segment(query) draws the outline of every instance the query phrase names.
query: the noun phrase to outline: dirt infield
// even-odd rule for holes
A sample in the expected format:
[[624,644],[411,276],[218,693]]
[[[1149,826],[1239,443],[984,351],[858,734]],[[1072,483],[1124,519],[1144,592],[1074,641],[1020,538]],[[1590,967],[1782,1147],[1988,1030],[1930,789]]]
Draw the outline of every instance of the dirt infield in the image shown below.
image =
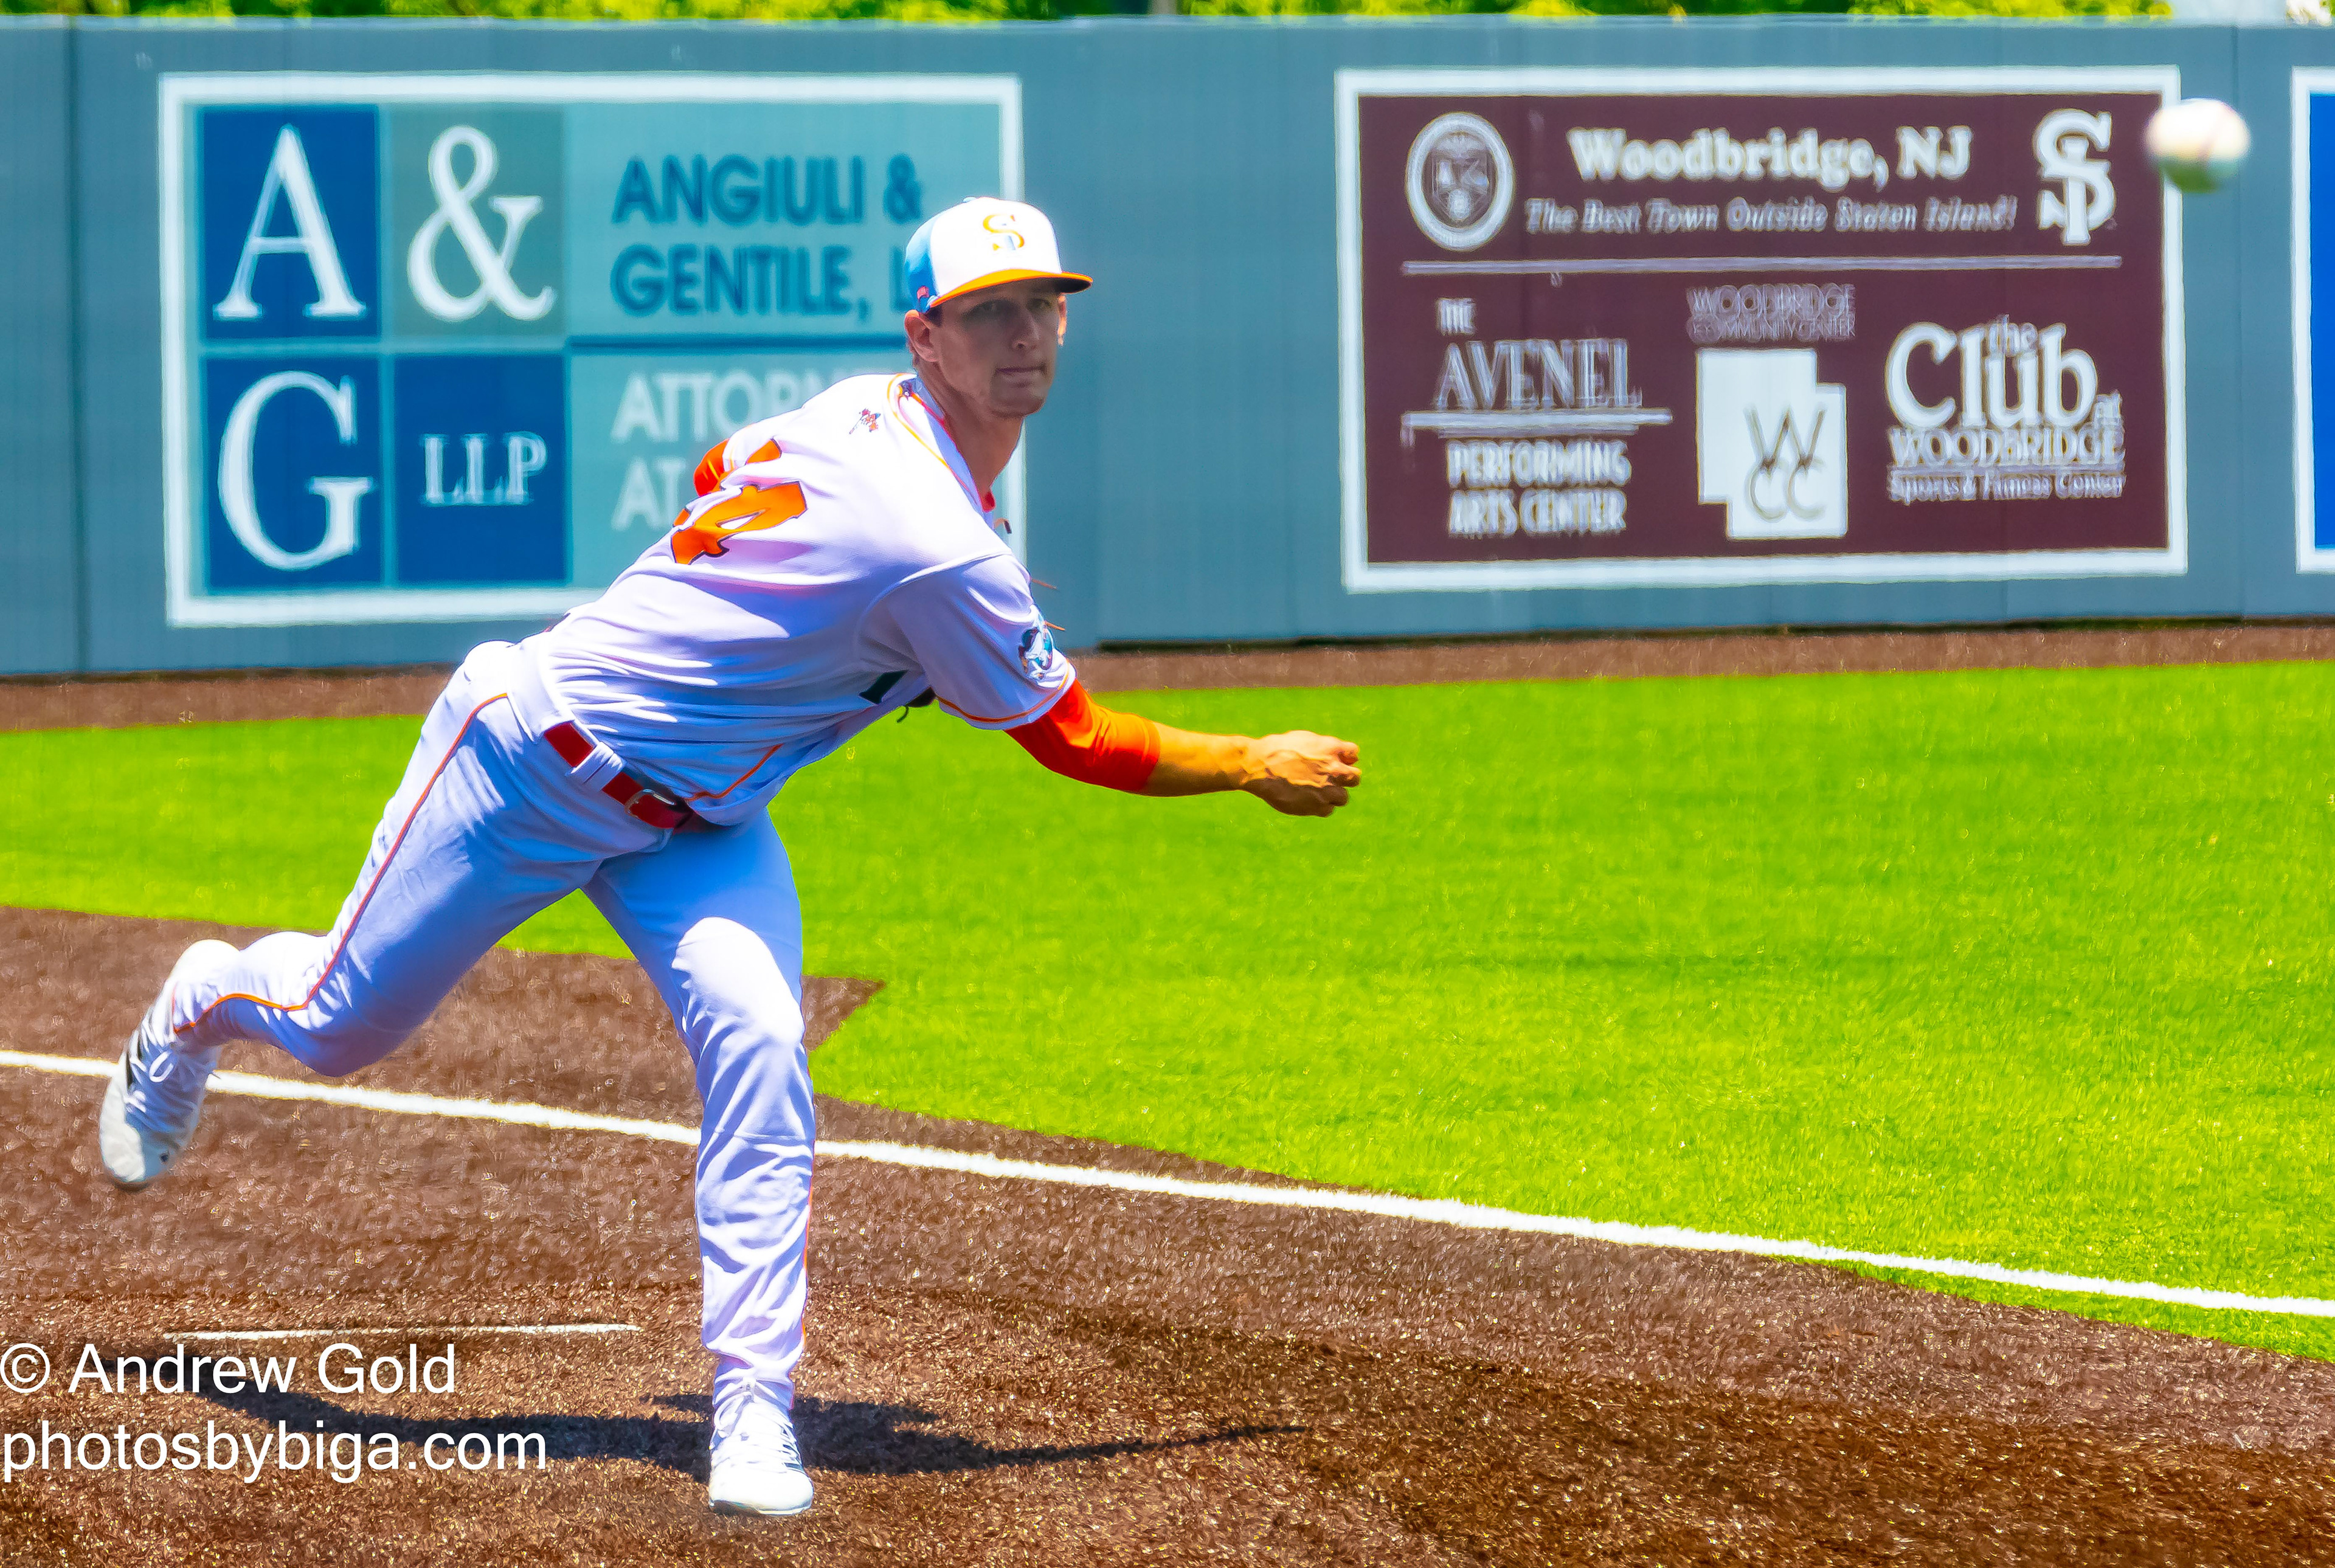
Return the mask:
[[[1801,1265],[974,1177],[838,1158],[820,1163],[801,1420],[820,1505],[800,1521],[722,1521],[702,1508],[706,1421],[686,1147],[634,1138],[218,1097],[185,1166],[147,1195],[115,1194],[94,1167],[94,1080],[0,1067],[0,1277],[9,1281],[1,1341],[43,1345],[59,1374],[39,1395],[0,1394],[0,1435],[51,1424],[67,1432],[389,1433],[412,1458],[431,1434],[542,1435],[545,1468],[376,1472],[343,1486],[324,1470],[33,1472],[0,1487],[0,1563],[2318,1563],[2335,1559],[2335,1368],[2023,1309],[1984,1306]],[[498,952],[410,1047],[354,1082],[693,1121],[678,1043],[635,965]],[[592,1337],[354,1334],[368,1349],[456,1349],[453,1392],[340,1395],[316,1387],[317,1338],[259,1347],[299,1363],[289,1392],[142,1396],[62,1388],[84,1341],[109,1356],[254,1349],[179,1339],[190,1330],[625,1322],[639,1332]],[[180,945],[216,928],[37,912],[0,912],[0,1047],[105,1059]],[[823,1137],[899,1139],[1047,1160],[1226,1176],[1198,1162],[820,1101]],[[838,982],[813,988],[829,1021],[867,992]],[[231,1065],[292,1078],[291,1063],[241,1047]]]
[[[1095,691],[1427,683],[1461,682],[2258,662],[2335,659],[2335,624],[2256,624],[1862,632],[1774,632],[1349,644],[1257,650],[1075,653],[1082,679]],[[343,717],[423,713],[445,681],[444,666],[347,672],[259,672],[199,676],[0,681],[0,731],[299,717]]]

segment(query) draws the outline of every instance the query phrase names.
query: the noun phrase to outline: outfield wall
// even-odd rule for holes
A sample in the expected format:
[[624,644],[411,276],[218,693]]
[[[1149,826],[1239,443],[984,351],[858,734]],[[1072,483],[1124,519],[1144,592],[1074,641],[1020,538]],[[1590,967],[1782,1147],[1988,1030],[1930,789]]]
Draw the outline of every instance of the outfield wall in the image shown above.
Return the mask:
[[[1094,23],[966,27],[327,23],[165,24],[31,18],[0,23],[0,185],[12,221],[0,320],[0,671],[85,671],[424,662],[540,625],[647,541],[700,427],[768,410],[849,371],[905,363],[886,259],[931,202],[1016,187],[1056,217],[1071,262],[1097,274],[1008,509],[1068,643],[1381,636],[1621,628],[2335,614],[2335,581],[2297,518],[2292,72],[2335,64],[2335,35],[2306,29],[1836,21]],[[1765,253],[1724,226],[1678,253],[1642,232],[1567,250],[1588,211],[1551,104],[1595,98],[1603,123],[1691,126],[1730,92],[1752,120],[1844,125],[1890,161],[1894,121],[1978,126],[1976,173],[2012,220],[1946,271],[1930,238],[1816,235],[1796,278],[1855,286],[1805,318],[1704,320],[1677,256]],[[2050,328],[2040,431],[2086,499],[1939,505],[1941,479],[1883,458],[1963,389],[1936,345],[1996,317]],[[2134,104],[2172,92],[2233,99],[2253,124],[2254,154],[2235,190],[2175,204],[2136,171]],[[2118,192],[2117,223],[2075,239],[2078,177],[2039,168],[2021,106],[2060,98],[2101,120],[2096,167]],[[345,298],[285,275],[301,219],[282,178],[286,126],[347,265]],[[1505,207],[1487,240],[1403,217],[1403,179],[1471,218],[1462,184],[1479,176]],[[1713,387],[1752,366],[1750,479],[1710,473],[1740,441]],[[2038,404],[2013,340],[2001,356],[2001,405]],[[1820,205],[1891,194],[1864,175],[1807,192]],[[1890,72],[1904,102],[1834,106]],[[1458,116],[1431,148],[1409,103]],[[1537,382],[1514,370],[1545,339]]]

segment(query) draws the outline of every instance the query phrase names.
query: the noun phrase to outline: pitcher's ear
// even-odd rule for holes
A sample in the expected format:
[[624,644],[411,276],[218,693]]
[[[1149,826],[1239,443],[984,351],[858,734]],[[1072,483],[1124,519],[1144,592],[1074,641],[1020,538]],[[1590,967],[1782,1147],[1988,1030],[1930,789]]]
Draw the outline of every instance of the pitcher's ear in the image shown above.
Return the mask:
[[913,310],[904,315],[903,324],[913,361],[933,361],[935,357],[921,350],[929,345],[932,329],[935,324],[935,318]]

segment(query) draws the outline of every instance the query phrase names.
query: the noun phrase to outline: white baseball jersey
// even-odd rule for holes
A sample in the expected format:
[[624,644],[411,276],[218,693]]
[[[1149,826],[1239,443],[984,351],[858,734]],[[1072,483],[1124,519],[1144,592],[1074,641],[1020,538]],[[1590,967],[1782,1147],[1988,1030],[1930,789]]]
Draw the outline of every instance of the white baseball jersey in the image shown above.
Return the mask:
[[833,750],[865,726],[930,690],[940,702],[980,728],[1008,729],[1040,718],[1074,678],[1033,603],[1028,576],[996,534],[993,503],[980,493],[946,429],[913,376],[862,376],[838,382],[796,411],[745,427],[726,442],[721,487],[702,497],[600,596],[528,643],[547,688],[590,735],[716,824],[751,818],[793,772]]
[[[815,1113],[802,1039],[799,917],[785,852],[761,805],[790,774],[926,690],[977,726],[1005,729],[1040,717],[1072,681],[951,439],[911,378],[870,376],[839,382],[797,411],[746,428],[724,446],[721,480],[599,598],[525,644],[476,648],[442,692],[331,934],[276,933],[176,985],[170,1006],[174,1041],[210,1063],[227,1040],[268,1040],[321,1073],[347,1074],[394,1050],[486,950],[535,913],[582,889],[639,958],[673,1014],[703,1099],[695,1193],[718,1428],[757,1392],[790,1404],[800,1351]],[[682,833],[650,828],[602,794],[610,753],[683,798],[718,830]],[[573,767],[545,736],[564,717],[602,743]]]

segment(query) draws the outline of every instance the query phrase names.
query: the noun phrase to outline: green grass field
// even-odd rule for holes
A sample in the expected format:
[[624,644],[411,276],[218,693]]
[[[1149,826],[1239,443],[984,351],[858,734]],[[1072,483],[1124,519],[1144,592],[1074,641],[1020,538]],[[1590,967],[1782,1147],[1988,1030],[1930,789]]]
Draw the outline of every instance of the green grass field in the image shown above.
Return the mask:
[[[1043,775],[1011,743],[926,712],[873,731],[780,797],[810,930],[810,969],[890,982],[814,1062],[823,1091],[908,1109],[1157,1147],[1312,1178],[1574,1215],[1811,1239],[1841,1246],[2261,1293],[2335,1297],[2325,1116],[2335,1090],[2327,861],[2335,826],[2335,670],[2264,666],[1146,694],[1117,701],[1183,726],[1255,732],[1302,724],[1359,740],[1369,777],[1353,807],[1329,822],[1280,818],[1246,798],[1148,802]],[[330,921],[417,725],[388,719],[0,734],[0,767],[62,806],[0,847],[0,904],[320,927]],[[2333,1357],[2335,1327],[2316,1321],[1957,1286],[1949,1288]],[[573,900],[522,928],[518,946],[619,952],[590,908]]]

